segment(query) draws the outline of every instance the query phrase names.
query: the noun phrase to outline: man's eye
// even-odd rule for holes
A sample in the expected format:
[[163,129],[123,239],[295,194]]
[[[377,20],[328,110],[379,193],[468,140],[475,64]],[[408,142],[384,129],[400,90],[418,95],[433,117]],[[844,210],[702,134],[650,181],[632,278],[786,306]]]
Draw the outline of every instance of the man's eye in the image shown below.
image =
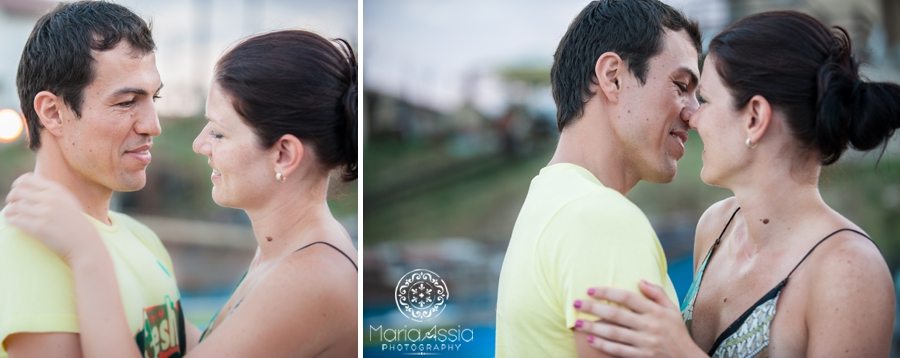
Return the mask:
[[133,100],[129,100],[131,101],[121,102],[117,104],[116,105],[116,106],[123,107],[130,107],[136,102]]

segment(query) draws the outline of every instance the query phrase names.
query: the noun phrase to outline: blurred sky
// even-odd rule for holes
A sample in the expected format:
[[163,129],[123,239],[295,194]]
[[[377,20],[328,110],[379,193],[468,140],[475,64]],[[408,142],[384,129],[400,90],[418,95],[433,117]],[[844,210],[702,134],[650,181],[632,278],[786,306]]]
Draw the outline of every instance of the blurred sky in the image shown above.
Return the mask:
[[[340,37],[357,44],[357,18],[358,6],[355,0],[156,0],[111,0],[127,7],[152,24],[154,37],[157,45],[157,63],[165,87],[157,107],[161,116],[200,114],[214,63],[227,48],[248,35],[277,29],[298,28],[313,31],[328,38]],[[22,49],[37,17],[11,15],[0,10],[0,108],[14,108],[19,110],[18,98],[15,93],[15,74]],[[1,2],[17,2],[10,0],[2,0]]]
[[[490,76],[496,69],[508,66],[550,66],[555,48],[571,21],[586,4],[583,0],[542,1],[538,0],[366,0],[364,4],[365,87],[403,97],[434,108],[446,110],[457,107],[466,98],[472,99],[478,108],[493,114],[505,106],[506,99],[498,81]],[[720,0],[671,0],[665,2],[699,20],[704,33],[711,33],[722,27],[727,17],[727,6]],[[553,106],[552,98],[546,98],[546,105]]]

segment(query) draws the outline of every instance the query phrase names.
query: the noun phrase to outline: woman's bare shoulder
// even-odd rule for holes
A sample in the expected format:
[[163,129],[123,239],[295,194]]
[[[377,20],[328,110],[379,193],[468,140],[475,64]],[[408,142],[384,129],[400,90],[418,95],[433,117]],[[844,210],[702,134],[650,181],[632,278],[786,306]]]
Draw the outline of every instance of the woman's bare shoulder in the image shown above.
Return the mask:
[[734,197],[730,197],[712,204],[702,215],[698,221],[695,233],[694,250],[694,265],[695,269],[725,227],[726,224],[738,207],[738,203]]

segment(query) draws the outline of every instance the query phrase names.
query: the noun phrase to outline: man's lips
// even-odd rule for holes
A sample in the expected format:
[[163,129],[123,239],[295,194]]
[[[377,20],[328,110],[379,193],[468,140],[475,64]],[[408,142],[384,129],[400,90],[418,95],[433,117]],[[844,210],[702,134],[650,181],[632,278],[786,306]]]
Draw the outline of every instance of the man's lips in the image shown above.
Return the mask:
[[136,154],[145,153],[149,152],[152,147],[152,143],[148,143],[125,151],[125,153],[129,153]]
[[679,139],[683,145],[684,144],[685,144],[688,139],[688,135],[686,131],[682,130],[674,130],[670,132],[669,133],[669,134]]

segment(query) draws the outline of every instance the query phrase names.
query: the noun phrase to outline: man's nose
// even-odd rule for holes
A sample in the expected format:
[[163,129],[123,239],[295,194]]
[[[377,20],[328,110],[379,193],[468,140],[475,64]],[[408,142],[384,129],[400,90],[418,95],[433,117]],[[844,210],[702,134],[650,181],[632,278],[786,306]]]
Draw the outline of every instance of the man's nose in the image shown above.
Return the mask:
[[691,123],[692,118],[699,108],[699,102],[695,96],[690,96],[685,106],[681,112],[681,120],[688,124],[689,126],[694,127]]
[[161,127],[158,115],[154,107],[150,107],[152,108],[140,119],[139,119],[135,125],[135,131],[140,134],[151,136],[159,136],[161,133]]

